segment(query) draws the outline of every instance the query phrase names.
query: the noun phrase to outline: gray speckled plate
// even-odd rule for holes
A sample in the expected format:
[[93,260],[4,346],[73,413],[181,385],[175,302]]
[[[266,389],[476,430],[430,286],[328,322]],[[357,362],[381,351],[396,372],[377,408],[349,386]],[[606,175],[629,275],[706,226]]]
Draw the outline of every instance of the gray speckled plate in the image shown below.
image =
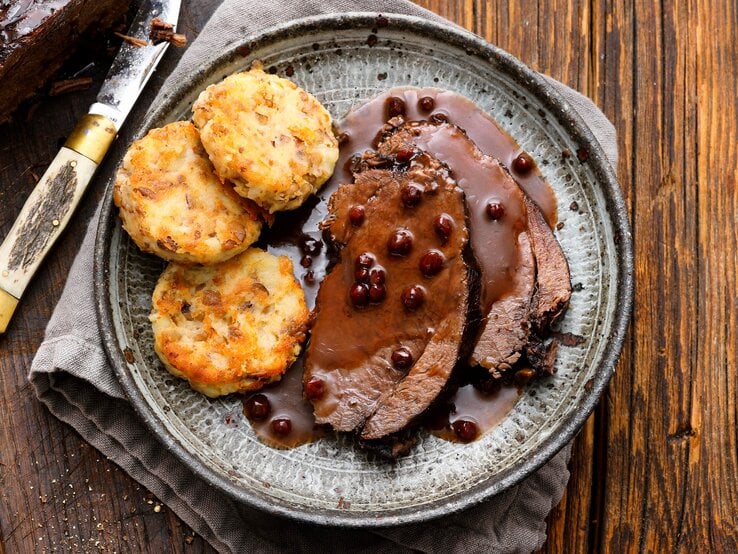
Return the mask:
[[[293,80],[316,96],[338,120],[355,104],[391,87],[405,85],[442,87],[468,96],[491,115],[536,159],[558,198],[559,219],[565,225],[556,233],[569,261],[575,291],[560,330],[587,337],[581,345],[560,347],[556,376],[531,386],[500,425],[475,442],[464,446],[423,434],[419,447],[393,465],[371,459],[349,439],[330,437],[290,450],[275,450],[259,442],[242,414],[238,398],[207,399],[165,372],[154,353],[148,316],[152,291],[163,263],[138,251],[121,229],[108,191],[96,242],[97,299],[107,350],[121,383],[146,424],[181,460],[208,482],[237,499],[273,513],[315,523],[356,526],[392,525],[430,519],[470,506],[514,484],[538,468],[568,442],[588,416],[614,370],[630,313],[632,289],[632,250],[625,209],[613,172],[584,122],[543,79],[514,58],[470,34],[416,18],[390,15],[388,25],[377,29],[373,14],[345,14],[298,20],[235,42],[179,87],[140,128],[140,136],[152,127],[189,116],[189,106],[203,88],[231,73],[247,68],[255,58],[284,75],[290,65]],[[582,164],[576,157],[562,158],[562,150],[576,151],[582,146],[589,151],[589,160]],[[375,45],[366,39],[375,31],[379,37]]]

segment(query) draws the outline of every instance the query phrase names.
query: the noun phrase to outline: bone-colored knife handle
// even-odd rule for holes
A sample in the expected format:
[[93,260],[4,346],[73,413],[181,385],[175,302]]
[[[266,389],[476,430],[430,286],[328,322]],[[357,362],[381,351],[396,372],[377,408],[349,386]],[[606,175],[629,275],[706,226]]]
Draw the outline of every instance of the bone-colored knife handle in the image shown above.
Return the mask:
[[116,129],[112,121],[102,115],[86,114],[80,121],[31,193],[7,236],[0,246],[0,333],[4,333],[21,296],[44,258],[68,223],[94,173],[116,135]]

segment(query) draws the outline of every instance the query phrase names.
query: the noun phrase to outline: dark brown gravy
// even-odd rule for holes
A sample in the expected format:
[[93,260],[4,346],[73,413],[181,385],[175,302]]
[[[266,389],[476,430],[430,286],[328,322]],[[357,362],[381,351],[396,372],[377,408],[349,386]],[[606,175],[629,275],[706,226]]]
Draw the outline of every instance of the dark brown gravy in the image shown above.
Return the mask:
[[[308,401],[303,399],[302,375],[303,371],[301,358],[288,369],[280,382],[273,384],[262,389],[257,393],[266,397],[269,401],[271,408],[269,415],[260,420],[250,418],[246,406],[249,398],[255,395],[244,396],[244,413],[260,440],[269,445],[278,448],[292,448],[316,440],[325,434],[325,429],[315,424],[312,406]],[[283,418],[290,420],[292,430],[284,436],[275,433],[272,427],[272,420]]]
[[[332,198],[331,235],[344,246],[340,262],[321,284],[317,305],[317,313],[305,359],[305,381],[315,378],[326,385],[322,395],[313,397],[312,402],[318,421],[328,423],[338,430],[349,431],[363,425],[367,417],[376,422],[391,401],[387,394],[402,384],[415,390],[414,401],[379,427],[399,429],[406,426],[407,419],[422,412],[441,391],[452,371],[457,356],[451,354],[442,362],[424,357],[424,353],[446,343],[451,351],[457,351],[466,320],[467,268],[462,256],[467,240],[464,196],[443,166],[425,152],[412,158],[407,168],[369,170],[358,174],[354,184],[339,188]],[[369,282],[369,267],[382,282],[373,289],[383,291],[376,301],[356,300],[350,292]],[[442,214],[448,218],[453,228],[444,241],[437,235],[433,224]],[[410,358],[412,367],[397,367],[391,358],[401,347]],[[365,218],[359,226],[351,222],[349,212],[358,206],[365,212]],[[357,277],[356,265],[364,258],[368,261],[365,277]],[[407,204],[403,199],[407,190],[416,190],[418,201]],[[433,270],[429,259],[440,260]]]
[[[495,301],[511,293],[515,275],[521,263],[518,253],[518,236],[527,226],[524,195],[520,188],[496,159],[482,156],[477,147],[465,137],[463,131],[455,126],[413,122],[406,125],[408,132],[401,132],[402,139],[429,153],[449,167],[459,186],[464,192],[469,222],[470,238],[475,257],[481,271],[481,295],[482,313],[487,314]],[[488,211],[489,204],[496,204],[502,208],[503,213],[498,220],[491,220]]]
[[[387,120],[385,104],[388,98],[394,96],[402,98],[407,107],[405,120],[426,120],[433,113],[441,113],[452,123],[462,128],[482,152],[500,160],[523,188],[537,202],[552,227],[556,221],[556,202],[552,191],[535,166],[523,176],[513,169],[513,161],[522,151],[517,143],[485,113],[469,100],[455,93],[432,88],[425,89],[403,88],[389,90],[350,112],[339,125],[339,132],[344,134],[335,173],[319,192],[298,209],[278,214],[272,227],[262,234],[261,244],[274,254],[288,256],[293,262],[297,278],[301,280],[309,308],[313,309],[319,285],[336,257],[324,240],[319,225],[327,215],[327,201],[340,184],[352,182],[349,160],[354,155],[375,149],[377,133]],[[251,421],[259,438],[269,445],[287,448],[315,440],[325,432],[321,427],[315,427],[311,404],[302,398],[302,357],[288,371],[282,381],[259,391],[270,399],[272,413],[264,421]],[[469,382],[459,388],[446,404],[455,408],[442,414],[435,414],[432,432],[441,438],[459,441],[451,426],[458,420],[468,420],[477,424],[480,436],[493,427],[510,411],[520,393],[517,387],[504,385],[494,393],[481,393]],[[270,428],[270,420],[279,417],[294,419],[292,432],[284,438],[276,434]],[[419,107],[418,100],[425,97],[432,98],[435,106],[430,112]]]
[[[375,147],[374,141],[378,131],[386,121],[385,103],[389,97],[397,97],[404,100],[406,107],[405,120],[410,121],[428,120],[432,114],[443,114],[449,122],[461,127],[482,152],[498,160],[509,169],[515,179],[542,210],[552,228],[556,223],[556,198],[537,167],[525,174],[514,171],[513,160],[523,151],[514,139],[498,126],[496,122],[469,99],[453,92],[434,88],[407,88],[391,89],[377,96],[351,111],[340,123],[340,131],[348,135],[347,141],[343,144],[334,175],[322,192],[321,196],[339,183],[350,183],[353,179],[345,164],[351,156]],[[430,112],[419,107],[419,99],[427,97],[433,99],[434,107]]]
[[455,442],[469,442],[460,439],[453,427],[454,423],[465,421],[473,423],[479,431],[480,436],[497,425],[514,406],[521,394],[520,389],[510,385],[503,385],[491,392],[484,392],[478,389],[474,384],[469,383],[459,387],[450,400],[434,410],[425,426],[431,433],[443,439]]

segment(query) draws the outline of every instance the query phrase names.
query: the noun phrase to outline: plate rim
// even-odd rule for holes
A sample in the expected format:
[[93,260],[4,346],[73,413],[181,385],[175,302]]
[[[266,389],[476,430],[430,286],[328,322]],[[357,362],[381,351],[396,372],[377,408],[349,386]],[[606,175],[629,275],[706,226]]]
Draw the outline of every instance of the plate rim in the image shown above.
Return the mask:
[[610,334],[606,337],[600,366],[596,369],[591,388],[582,395],[578,409],[559,421],[555,431],[542,441],[535,452],[518,465],[465,491],[417,508],[402,508],[385,515],[360,512],[323,513],[300,507],[269,503],[209,468],[175,438],[153,412],[135,384],[122,348],[116,338],[112,301],[109,294],[110,282],[109,266],[111,237],[117,221],[112,198],[113,174],[107,183],[97,230],[94,255],[94,290],[97,315],[106,354],[129,401],[150,432],[193,473],[234,500],[273,514],[308,523],[330,526],[375,528],[421,522],[441,517],[471,507],[517,484],[537,470],[568,444],[592,412],[615,370],[631,316],[634,290],[633,244],[625,201],[614,172],[600,144],[582,118],[544,78],[515,57],[478,36],[450,23],[444,24],[416,16],[370,12],[349,12],[340,14],[322,14],[288,21],[248,35],[232,43],[228,49],[199,66],[192,79],[175,87],[174,91],[163,98],[161,103],[142,120],[132,139],[139,138],[152,123],[175,108],[185,93],[197,87],[211,72],[210,68],[221,65],[234,58],[242,47],[273,42],[296,32],[309,33],[326,29],[372,28],[380,15],[387,19],[389,26],[435,37],[495,64],[543,103],[564,127],[569,135],[588,148],[590,166],[602,190],[606,210],[610,218],[617,258],[616,301],[619,308],[614,315]]

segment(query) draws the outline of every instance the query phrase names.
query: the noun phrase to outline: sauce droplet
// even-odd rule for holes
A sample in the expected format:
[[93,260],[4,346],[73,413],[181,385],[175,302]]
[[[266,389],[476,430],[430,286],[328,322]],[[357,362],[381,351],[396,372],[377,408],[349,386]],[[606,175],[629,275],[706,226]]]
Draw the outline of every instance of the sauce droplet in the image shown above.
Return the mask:
[[521,387],[527,385],[536,375],[535,369],[530,368],[522,368],[515,373],[513,378],[516,385]]

